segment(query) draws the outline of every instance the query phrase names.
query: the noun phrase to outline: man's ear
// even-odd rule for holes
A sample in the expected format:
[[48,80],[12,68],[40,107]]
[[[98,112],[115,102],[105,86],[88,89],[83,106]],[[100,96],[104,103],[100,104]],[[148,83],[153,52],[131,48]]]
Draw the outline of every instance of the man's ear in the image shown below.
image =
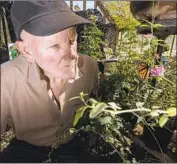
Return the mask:
[[24,41],[16,41],[15,44],[16,47],[21,54],[25,56],[28,61],[28,62],[33,63],[34,62],[34,58],[32,54],[33,53],[30,53],[25,44]]

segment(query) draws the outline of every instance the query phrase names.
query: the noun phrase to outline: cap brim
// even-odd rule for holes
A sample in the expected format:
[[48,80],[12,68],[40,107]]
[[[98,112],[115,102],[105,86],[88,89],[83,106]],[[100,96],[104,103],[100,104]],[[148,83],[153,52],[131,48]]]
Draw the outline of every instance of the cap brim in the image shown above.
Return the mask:
[[38,36],[48,36],[54,34],[70,27],[82,24],[88,24],[92,25],[94,24],[90,21],[75,14],[74,12],[70,11],[71,12],[66,12],[54,13],[43,16],[40,17],[29,22],[25,24],[22,28],[23,29],[33,35]]

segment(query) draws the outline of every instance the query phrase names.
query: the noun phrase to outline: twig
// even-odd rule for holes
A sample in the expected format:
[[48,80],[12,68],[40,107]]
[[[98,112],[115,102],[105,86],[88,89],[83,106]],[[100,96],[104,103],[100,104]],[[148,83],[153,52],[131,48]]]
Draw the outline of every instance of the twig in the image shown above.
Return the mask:
[[175,84],[166,78],[162,76],[161,76],[164,80],[168,82],[174,86],[177,86]]
[[108,112],[112,114],[115,114],[116,116],[116,114],[129,113],[141,111],[151,112],[151,110],[146,108],[141,108],[143,109],[131,109],[119,111],[114,112],[116,111],[105,110],[103,111]]

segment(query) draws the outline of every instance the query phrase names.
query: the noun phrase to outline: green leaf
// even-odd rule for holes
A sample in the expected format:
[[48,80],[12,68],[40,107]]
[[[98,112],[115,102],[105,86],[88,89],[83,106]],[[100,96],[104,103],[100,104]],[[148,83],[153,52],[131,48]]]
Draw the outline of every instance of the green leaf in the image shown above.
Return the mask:
[[76,133],[77,130],[74,128],[70,128],[69,131],[70,134],[72,134]]
[[136,102],[137,109],[138,108],[143,108],[141,107],[145,104],[142,102]]
[[84,106],[80,108],[76,111],[76,112],[73,124],[73,126],[77,126],[76,125],[81,117],[82,117],[85,111],[88,107]]
[[107,117],[100,118],[99,121],[101,125],[105,125],[106,124],[111,123],[112,119],[110,116],[105,116]]
[[163,127],[167,122],[169,120],[168,116],[164,115],[162,116],[161,116],[158,123],[160,127]]
[[85,99],[83,98],[89,94],[84,94],[82,91],[80,94],[80,98],[83,99]]
[[109,102],[108,104],[115,109],[121,110],[119,109],[122,109],[118,106],[117,105],[115,102]]
[[137,120],[137,124],[143,121],[144,118],[141,116],[139,116]]
[[99,102],[95,100],[96,99],[91,98],[90,97],[88,101],[92,103],[93,105]]
[[152,117],[156,117],[160,115],[159,114],[158,110],[152,110],[150,113],[150,114]]
[[160,109],[160,106],[154,106],[156,105],[152,106],[152,109]]
[[102,102],[102,103],[97,104],[90,112],[89,116],[90,118],[94,118],[99,114],[104,111],[104,107],[105,109],[108,105],[107,104]]
[[171,108],[167,108],[166,113],[167,111],[168,116],[173,117],[177,115],[176,108],[174,107],[169,107]]

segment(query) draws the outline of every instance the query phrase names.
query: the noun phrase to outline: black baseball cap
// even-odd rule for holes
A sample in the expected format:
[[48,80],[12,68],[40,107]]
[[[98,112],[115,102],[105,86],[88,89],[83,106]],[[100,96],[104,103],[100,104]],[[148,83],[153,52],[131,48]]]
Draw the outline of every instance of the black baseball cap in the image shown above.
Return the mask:
[[12,5],[11,12],[11,21],[12,21],[17,39],[20,39],[20,34],[22,29],[23,29],[29,33],[36,36],[48,36],[54,34],[63,30],[70,27],[82,24],[93,24],[88,20],[79,16],[72,11],[71,10],[64,0],[58,0],[56,1],[14,1]]

